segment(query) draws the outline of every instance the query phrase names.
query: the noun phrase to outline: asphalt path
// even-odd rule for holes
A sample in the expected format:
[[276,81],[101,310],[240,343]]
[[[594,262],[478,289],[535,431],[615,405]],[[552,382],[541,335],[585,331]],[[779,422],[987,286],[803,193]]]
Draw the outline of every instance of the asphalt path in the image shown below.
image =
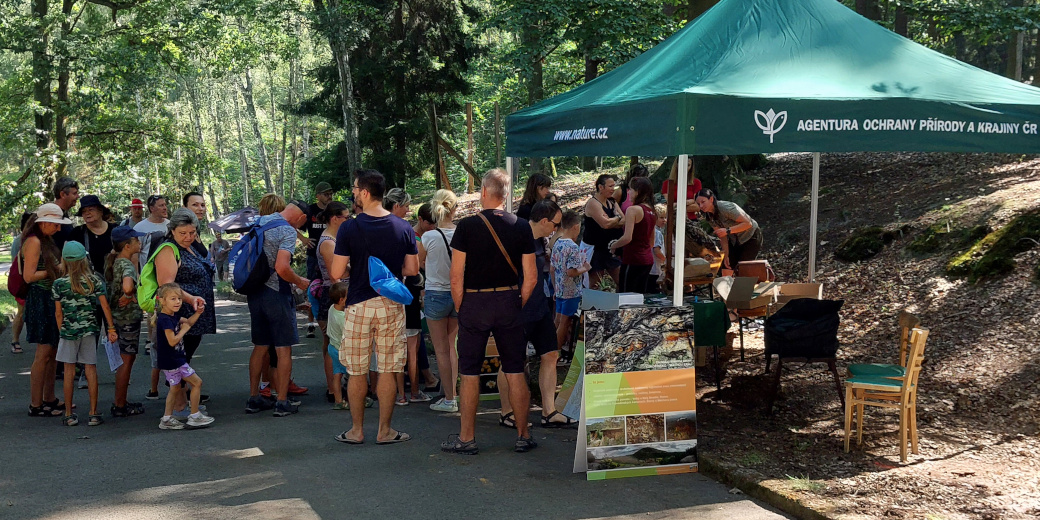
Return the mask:
[[439,443],[459,429],[457,416],[434,412],[422,404],[395,408],[393,427],[412,435],[412,441],[393,445],[374,445],[377,409],[366,410],[366,444],[356,446],[339,443],[333,437],[349,427],[349,412],[333,411],[325,400],[318,339],[307,339],[293,350],[295,381],[312,389],[297,415],[277,419],[268,412],[245,415],[249,341],[246,305],[218,300],[218,335],[206,337],[193,362],[211,399],[208,410],[217,421],[207,430],[159,431],[162,401],[145,401],[150,368],[146,354],[138,357],[131,385],[131,399],[145,402],[146,415],[114,419],[108,414],[114,386],[105,361],[100,360],[100,404],[106,423],[96,427],[86,426],[87,390],[76,390],[80,426],[64,427],[58,418],[33,418],[26,416],[32,345],[21,356],[9,353],[10,328],[0,336],[0,484],[0,519],[172,518],[246,518],[252,520],[291,518],[471,518],[636,519],[692,518],[705,519],[768,519],[786,517],[699,474],[631,478],[592,482],[571,471],[577,430],[532,429],[540,448],[520,455],[511,451],[516,432],[498,426],[496,402],[482,404],[477,433],[480,454],[474,457],[440,453]]

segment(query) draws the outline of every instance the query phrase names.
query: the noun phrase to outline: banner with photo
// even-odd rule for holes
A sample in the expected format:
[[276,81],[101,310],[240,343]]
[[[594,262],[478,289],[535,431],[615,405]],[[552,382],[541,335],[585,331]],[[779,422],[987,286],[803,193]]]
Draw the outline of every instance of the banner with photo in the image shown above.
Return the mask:
[[585,345],[582,414],[577,445],[576,468],[580,468],[583,459],[588,481],[636,476],[697,472],[696,386],[693,351],[694,317],[692,307],[641,307],[609,311],[592,311],[585,313]]

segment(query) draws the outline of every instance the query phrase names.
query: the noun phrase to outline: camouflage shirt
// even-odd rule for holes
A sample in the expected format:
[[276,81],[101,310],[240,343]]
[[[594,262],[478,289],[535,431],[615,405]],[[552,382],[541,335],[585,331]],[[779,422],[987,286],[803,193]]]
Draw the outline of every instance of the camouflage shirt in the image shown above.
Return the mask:
[[71,280],[66,276],[55,280],[52,287],[52,298],[61,304],[63,319],[60,329],[60,338],[75,340],[91,334],[98,335],[99,327],[96,311],[98,307],[98,296],[105,296],[106,286],[103,280],[93,273],[90,278],[94,285],[93,291],[85,295],[79,294],[73,290]]

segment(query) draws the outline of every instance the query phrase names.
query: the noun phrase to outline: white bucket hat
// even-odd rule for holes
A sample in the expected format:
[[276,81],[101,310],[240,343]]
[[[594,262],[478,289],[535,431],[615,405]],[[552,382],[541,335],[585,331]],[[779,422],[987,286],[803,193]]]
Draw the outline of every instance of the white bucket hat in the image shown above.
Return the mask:
[[57,204],[51,203],[45,203],[39,207],[36,211],[37,218],[36,222],[43,222],[59,224],[72,224],[72,220],[64,216],[62,209]]

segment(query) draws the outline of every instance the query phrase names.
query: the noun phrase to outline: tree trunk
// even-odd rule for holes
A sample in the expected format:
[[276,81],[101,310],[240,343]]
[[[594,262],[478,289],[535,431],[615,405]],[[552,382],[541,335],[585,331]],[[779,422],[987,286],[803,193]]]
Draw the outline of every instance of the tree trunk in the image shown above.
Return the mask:
[[51,147],[54,123],[51,93],[52,73],[49,52],[50,33],[45,22],[49,8],[49,0],[33,0],[31,10],[33,21],[38,31],[32,43],[32,72],[34,101],[41,107],[35,111],[36,146],[39,151],[43,151]]
[[207,112],[213,126],[213,131],[217,157],[218,161],[218,168],[216,177],[220,180],[224,196],[220,199],[223,204],[218,208],[217,202],[213,202],[215,215],[224,214],[229,214],[227,183],[226,185],[224,155],[225,145],[224,141],[222,119],[217,117],[217,113],[214,107],[217,101],[214,96],[210,96],[207,103]]
[[[535,55],[531,64],[531,73],[527,80],[528,99],[527,100],[529,107],[544,99],[543,56]],[[537,26],[530,26],[523,31],[522,38],[527,42],[534,42],[537,38]],[[542,157],[530,157],[530,174],[539,173],[542,171]],[[526,46],[530,49],[530,43]]]
[[258,119],[253,97],[253,87],[251,77],[250,70],[247,66],[244,73],[244,83],[239,84],[245,104],[247,116],[249,117],[253,130],[254,136],[257,141],[257,150],[259,162],[264,175],[265,187],[268,193],[274,193],[274,189],[271,170],[265,143],[263,138]]
[[[592,58],[590,54],[586,52],[585,59],[584,82],[587,83],[595,79],[598,75],[600,61]],[[584,171],[591,171],[596,170],[597,162],[595,157],[582,157],[581,162],[581,169]]]
[[[199,98],[197,83],[189,86],[189,100],[191,104],[195,126],[195,136],[200,155],[205,155],[205,143],[203,135],[201,105]],[[212,188],[212,172],[208,166],[203,168],[200,174],[200,193],[207,193],[207,188],[210,199],[210,206],[215,217],[219,215],[219,208],[215,194]]]
[[237,129],[237,133],[239,144],[239,156],[243,186],[243,201],[244,206],[250,206],[250,184],[248,168],[248,163],[241,120],[242,118],[238,97],[238,92],[234,93],[235,118]]
[[869,19],[876,21],[881,21],[881,10],[878,0],[856,0],[855,9],[857,13]]
[[894,28],[896,33],[905,37],[909,37],[908,30],[908,26],[909,18],[904,7],[900,5],[896,8],[895,15]]
[[698,17],[719,2],[719,0],[689,0],[686,10],[686,20],[691,21]]
[[[1025,36],[1025,31],[1019,31],[1011,34],[1008,41],[1007,50],[1007,65],[1005,75],[1017,81],[1022,81],[1023,65],[1022,67]],[[1008,3],[1009,7],[1016,8],[1021,8],[1024,4],[1024,0],[1010,0]]]
[[[356,114],[356,104],[353,94],[353,83],[349,60],[349,49],[347,44],[336,31],[335,26],[322,0],[313,0],[314,5],[323,23],[328,29],[328,35],[330,43],[330,49],[337,65],[343,120],[344,139],[348,161],[348,169],[350,173],[361,167],[361,151]],[[333,11],[340,9],[339,0],[328,0]]]

